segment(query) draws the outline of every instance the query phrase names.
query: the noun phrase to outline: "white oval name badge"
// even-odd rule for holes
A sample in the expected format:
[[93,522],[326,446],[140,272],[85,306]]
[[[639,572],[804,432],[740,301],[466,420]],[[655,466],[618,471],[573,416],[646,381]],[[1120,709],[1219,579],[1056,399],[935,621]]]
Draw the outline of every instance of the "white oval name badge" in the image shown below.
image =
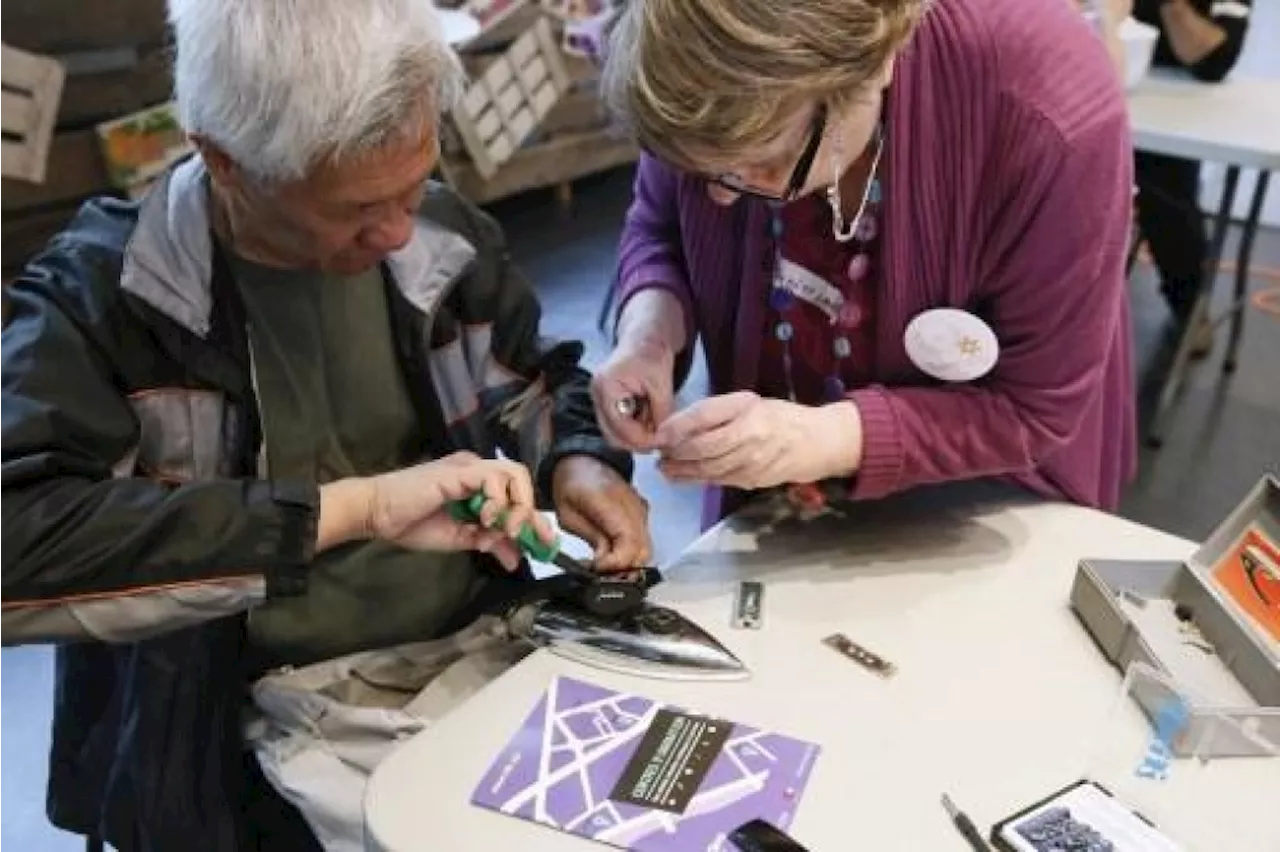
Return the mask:
[[844,297],[840,290],[822,277],[793,261],[783,258],[777,266],[774,279],[774,286],[789,292],[795,297],[816,306],[834,321],[844,303]]
[[905,350],[912,362],[925,373],[940,380],[951,382],[972,381],[988,373],[997,362],[999,353],[998,341],[991,327],[975,315],[963,310],[951,308],[939,308],[923,312],[912,319],[904,333]]

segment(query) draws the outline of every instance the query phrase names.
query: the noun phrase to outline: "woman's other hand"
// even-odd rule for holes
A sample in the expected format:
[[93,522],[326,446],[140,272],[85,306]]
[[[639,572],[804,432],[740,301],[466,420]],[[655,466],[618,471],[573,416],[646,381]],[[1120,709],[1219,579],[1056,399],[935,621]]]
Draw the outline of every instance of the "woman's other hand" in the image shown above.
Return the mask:
[[668,479],[750,489],[767,488],[790,483],[804,483],[853,474],[860,466],[862,451],[861,419],[857,407],[849,400],[815,408],[744,391],[710,398],[696,403],[660,424],[654,440],[662,456],[659,468]]

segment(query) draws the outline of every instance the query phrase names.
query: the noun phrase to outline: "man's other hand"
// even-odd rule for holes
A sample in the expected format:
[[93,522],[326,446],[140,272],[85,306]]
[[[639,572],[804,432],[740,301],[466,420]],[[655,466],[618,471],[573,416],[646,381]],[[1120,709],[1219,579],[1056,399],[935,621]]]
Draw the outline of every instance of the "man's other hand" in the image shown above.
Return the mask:
[[648,503],[616,471],[591,456],[578,455],[565,457],[554,468],[552,482],[552,498],[560,526],[589,543],[594,551],[594,564],[604,571],[621,571],[647,565],[652,557],[652,544],[648,521]]

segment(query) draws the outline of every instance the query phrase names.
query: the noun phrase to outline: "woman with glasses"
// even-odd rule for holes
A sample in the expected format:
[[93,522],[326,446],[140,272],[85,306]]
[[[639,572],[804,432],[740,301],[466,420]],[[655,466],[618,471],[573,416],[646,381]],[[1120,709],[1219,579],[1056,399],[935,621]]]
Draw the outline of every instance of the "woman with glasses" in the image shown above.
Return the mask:
[[[614,442],[637,452],[657,452],[666,477],[710,485],[704,521],[720,518],[749,490],[787,486],[794,499],[817,503],[834,492],[862,500],[929,483],[1000,476],[1048,497],[1113,508],[1134,464],[1134,420],[1124,262],[1131,214],[1132,162],[1124,99],[1104,46],[1073,5],[1057,0],[631,0],[612,33],[603,82],[610,103],[644,148],[619,252],[617,347],[592,388],[601,420]],[[706,353],[712,396],[675,413],[672,393],[687,374],[697,341]]]

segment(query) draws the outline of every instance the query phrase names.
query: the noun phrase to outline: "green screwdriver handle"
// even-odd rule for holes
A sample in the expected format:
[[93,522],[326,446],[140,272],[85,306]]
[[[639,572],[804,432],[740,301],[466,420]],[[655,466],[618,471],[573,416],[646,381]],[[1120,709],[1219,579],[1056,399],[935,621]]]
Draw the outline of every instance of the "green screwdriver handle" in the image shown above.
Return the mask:
[[[526,522],[521,528],[517,542],[522,552],[540,562],[551,563],[558,554],[560,549],[559,541],[548,544],[541,539],[532,524]],[[449,507],[451,516],[458,522],[480,524],[481,511],[488,499],[484,493],[478,492],[467,499],[452,502]],[[496,526],[502,526],[506,516],[505,512],[498,515]]]

